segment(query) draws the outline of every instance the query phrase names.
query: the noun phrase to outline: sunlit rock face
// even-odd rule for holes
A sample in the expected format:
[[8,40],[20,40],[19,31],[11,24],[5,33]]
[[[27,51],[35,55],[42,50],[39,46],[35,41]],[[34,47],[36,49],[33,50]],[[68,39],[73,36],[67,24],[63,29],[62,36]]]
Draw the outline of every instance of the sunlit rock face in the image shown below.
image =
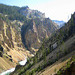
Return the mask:
[[8,23],[5,19],[4,21],[0,16],[0,56],[1,54],[0,59],[0,72],[3,72],[1,71],[6,70],[16,66],[16,63],[19,63],[17,62],[25,59],[25,57],[30,56],[30,54],[25,48],[22,42],[21,37],[21,31],[20,33],[21,29],[21,25],[22,27],[23,23],[19,21],[14,20],[16,21],[9,21],[8,19]]

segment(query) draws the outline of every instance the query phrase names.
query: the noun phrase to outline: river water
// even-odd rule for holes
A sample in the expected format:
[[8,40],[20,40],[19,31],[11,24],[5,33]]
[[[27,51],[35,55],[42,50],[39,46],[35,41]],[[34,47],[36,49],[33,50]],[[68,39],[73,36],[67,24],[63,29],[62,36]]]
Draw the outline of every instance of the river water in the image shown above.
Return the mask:
[[[16,69],[14,68],[12,68],[8,70],[1,73],[0,75],[8,75]],[[25,65],[27,61],[27,57],[25,60],[19,62],[20,65]]]

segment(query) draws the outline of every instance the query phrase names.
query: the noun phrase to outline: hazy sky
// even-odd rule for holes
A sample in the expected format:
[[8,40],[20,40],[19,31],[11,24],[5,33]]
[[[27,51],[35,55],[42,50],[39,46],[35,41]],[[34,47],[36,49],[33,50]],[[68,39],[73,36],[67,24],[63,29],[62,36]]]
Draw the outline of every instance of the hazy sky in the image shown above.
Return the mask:
[[71,14],[74,13],[75,9],[75,0],[0,0],[0,4],[1,3],[9,5],[13,5],[22,7],[23,6],[27,6],[25,5],[29,6],[30,9],[36,9],[44,13],[45,13],[46,17],[48,17],[53,20],[60,20],[67,21],[70,17]]

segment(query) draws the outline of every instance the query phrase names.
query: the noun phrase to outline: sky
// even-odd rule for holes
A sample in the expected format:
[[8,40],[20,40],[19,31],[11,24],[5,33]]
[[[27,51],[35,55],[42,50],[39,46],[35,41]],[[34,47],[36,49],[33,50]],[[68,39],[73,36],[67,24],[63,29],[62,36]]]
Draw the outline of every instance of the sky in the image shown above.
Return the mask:
[[60,20],[61,21],[62,20],[66,22],[70,19],[72,13],[73,14],[75,11],[75,0],[0,0],[0,3],[7,4],[5,5],[19,6],[20,7],[25,6],[29,6],[30,9],[38,10],[42,12],[43,13],[45,13],[45,16],[50,18],[52,20]]

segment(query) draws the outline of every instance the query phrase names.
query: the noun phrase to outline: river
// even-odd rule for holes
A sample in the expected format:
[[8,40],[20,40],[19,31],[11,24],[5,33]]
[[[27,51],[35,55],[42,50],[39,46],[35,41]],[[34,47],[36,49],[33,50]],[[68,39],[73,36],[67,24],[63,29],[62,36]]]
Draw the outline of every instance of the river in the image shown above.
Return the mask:
[[[8,75],[16,69],[14,68],[12,68],[8,70],[1,73],[0,75]],[[25,65],[27,61],[27,57],[25,60],[19,62],[20,65]]]

